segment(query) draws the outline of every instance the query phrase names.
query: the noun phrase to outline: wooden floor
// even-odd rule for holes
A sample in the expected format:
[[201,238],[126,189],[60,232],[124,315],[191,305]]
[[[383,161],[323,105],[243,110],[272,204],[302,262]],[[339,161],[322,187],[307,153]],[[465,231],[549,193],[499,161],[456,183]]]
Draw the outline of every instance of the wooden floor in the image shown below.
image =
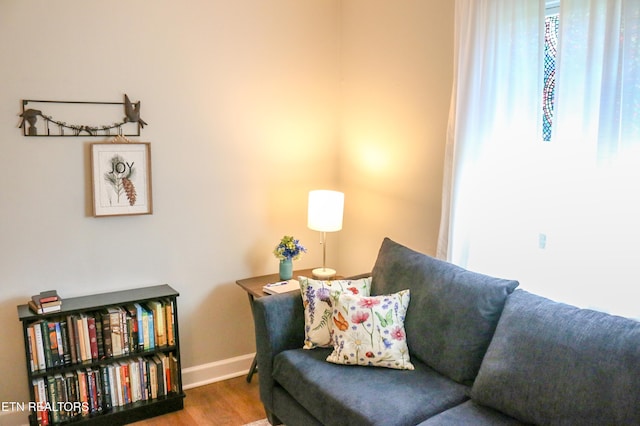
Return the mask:
[[240,426],[266,417],[263,407],[260,401],[258,387],[259,379],[258,375],[254,375],[251,383],[247,383],[245,376],[218,382],[208,385],[190,389],[185,391],[186,396],[183,410],[132,424],[136,426],[174,426],[178,425],[191,426],[197,425]]

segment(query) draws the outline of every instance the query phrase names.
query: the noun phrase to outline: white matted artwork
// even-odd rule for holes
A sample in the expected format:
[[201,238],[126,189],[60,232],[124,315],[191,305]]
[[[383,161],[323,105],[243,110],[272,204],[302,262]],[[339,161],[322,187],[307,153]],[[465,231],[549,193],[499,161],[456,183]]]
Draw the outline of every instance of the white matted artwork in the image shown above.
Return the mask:
[[151,173],[150,144],[134,142],[128,143],[92,143],[91,149],[92,184],[93,200],[93,213],[95,217],[107,216],[152,214]]

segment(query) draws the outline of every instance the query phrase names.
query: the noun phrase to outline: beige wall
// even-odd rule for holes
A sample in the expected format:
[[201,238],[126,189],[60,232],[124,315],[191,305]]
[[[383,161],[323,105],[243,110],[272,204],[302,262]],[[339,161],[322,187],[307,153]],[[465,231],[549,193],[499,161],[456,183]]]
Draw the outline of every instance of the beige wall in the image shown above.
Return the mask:
[[439,223],[444,149],[453,67],[453,2],[438,0],[347,0],[342,3],[342,69],[343,83],[341,120],[340,175],[346,198],[345,230],[340,237],[341,257],[348,272],[363,271],[372,266],[382,239],[386,236],[426,253],[435,254]]
[[[453,6],[446,1],[424,0],[257,0],[169,1],[4,0],[0,2],[0,132],[3,184],[0,193],[0,342],[0,401],[19,401],[28,398],[21,335],[15,306],[41,290],[54,288],[66,297],[169,282],[179,291],[183,365],[187,368],[253,353],[253,330],[246,296],[235,284],[235,279],[277,271],[277,264],[270,251],[282,235],[293,233],[311,249],[296,267],[312,267],[322,262],[318,235],[306,228],[306,194],[311,188],[341,188],[347,193],[344,231],[329,236],[329,262],[346,274],[370,269],[383,235],[432,253],[435,248],[439,211],[442,162],[450,84]],[[120,101],[124,93],[142,101],[142,117],[149,123],[138,140],[152,142],[154,214],[150,216],[90,218],[88,144],[105,138],[24,138],[18,128],[21,99]]]
[[[277,261],[270,252],[284,233],[293,233],[311,246],[319,237],[306,228],[306,195],[310,189],[336,186],[339,11],[338,0],[306,1],[293,0],[169,1],[4,0],[0,2],[0,140],[2,144],[2,189],[0,193],[0,324],[0,401],[25,400],[27,391],[22,339],[15,306],[41,290],[55,288],[65,297],[168,282],[180,292],[179,305],[184,368],[254,352],[253,330],[247,297],[235,283],[238,278],[277,271]],[[105,138],[25,138],[18,128],[21,99],[121,101],[124,93],[142,101],[142,117],[149,123],[138,140],[152,142],[154,214],[150,216],[94,218],[87,215],[89,192],[88,144]],[[322,261],[316,246],[298,266],[310,267]]]

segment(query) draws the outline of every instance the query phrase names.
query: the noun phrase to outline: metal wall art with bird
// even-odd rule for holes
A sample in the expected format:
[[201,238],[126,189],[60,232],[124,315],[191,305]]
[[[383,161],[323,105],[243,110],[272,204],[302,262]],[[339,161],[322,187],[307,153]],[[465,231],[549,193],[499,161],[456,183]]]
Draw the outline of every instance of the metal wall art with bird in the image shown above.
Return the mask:
[[[22,117],[18,127],[23,129],[24,136],[106,136],[112,135],[139,136],[140,130],[148,123],[140,117],[141,101],[132,102],[125,93],[123,102],[99,102],[65,101],[27,100],[23,100],[23,112],[18,116]],[[31,104],[62,104],[69,105],[74,104],[78,105],[83,109],[90,105],[124,105],[124,115],[122,120],[106,125],[93,125],[71,124],[48,115],[44,111],[47,105],[37,105],[38,108],[27,106]],[[38,132],[38,118],[42,119],[42,133]]]

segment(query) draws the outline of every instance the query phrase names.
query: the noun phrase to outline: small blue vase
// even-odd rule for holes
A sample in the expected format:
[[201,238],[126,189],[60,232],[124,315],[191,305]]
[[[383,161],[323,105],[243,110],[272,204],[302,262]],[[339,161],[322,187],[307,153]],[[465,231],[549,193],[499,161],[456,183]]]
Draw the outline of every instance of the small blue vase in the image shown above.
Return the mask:
[[293,274],[293,263],[291,259],[282,259],[284,260],[280,260],[279,267],[279,276],[281,280],[288,280],[292,278]]

